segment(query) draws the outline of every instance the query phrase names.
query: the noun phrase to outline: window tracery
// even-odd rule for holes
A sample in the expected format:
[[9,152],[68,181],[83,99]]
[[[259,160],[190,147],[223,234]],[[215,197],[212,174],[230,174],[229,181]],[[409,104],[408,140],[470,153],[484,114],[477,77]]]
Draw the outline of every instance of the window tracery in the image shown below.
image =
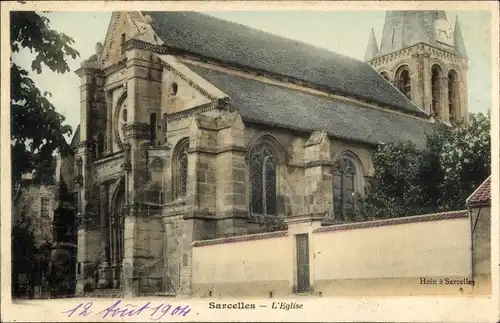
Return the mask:
[[336,162],[332,169],[333,179],[333,199],[334,215],[343,221],[347,220],[350,214],[354,211],[355,203],[356,183],[357,171],[355,163],[348,157],[344,155]]
[[277,155],[273,146],[268,141],[262,141],[253,148],[249,157],[250,169],[251,199],[251,203],[250,207],[252,215],[276,215],[277,211]]
[[187,192],[188,176],[188,156],[189,140],[184,138],[178,145],[176,150],[174,154],[174,160],[173,167],[174,165],[173,174],[173,187],[174,199],[186,196]]

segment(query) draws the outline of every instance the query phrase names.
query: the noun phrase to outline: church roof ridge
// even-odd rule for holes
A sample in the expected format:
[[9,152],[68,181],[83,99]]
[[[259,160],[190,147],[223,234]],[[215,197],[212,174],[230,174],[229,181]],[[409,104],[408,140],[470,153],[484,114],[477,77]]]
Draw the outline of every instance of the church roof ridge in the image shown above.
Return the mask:
[[349,102],[329,96],[325,96],[285,87],[276,84],[266,83],[259,80],[188,62],[184,62],[187,67],[228,94],[231,99],[228,103],[237,110],[244,121],[270,125],[297,131],[311,132],[321,130],[336,138],[375,145],[403,140],[408,140],[414,143],[420,149],[425,147],[425,137],[434,130],[436,125],[423,118],[411,116],[407,114],[367,107],[355,102]]
[[143,11],[142,15],[151,17],[153,28],[165,45],[198,56],[265,72],[271,75],[282,76],[318,86],[332,92],[389,107],[400,112],[422,115],[426,114],[396,89],[392,87],[368,64],[360,60],[300,41],[279,36],[240,24],[197,12],[163,11]]

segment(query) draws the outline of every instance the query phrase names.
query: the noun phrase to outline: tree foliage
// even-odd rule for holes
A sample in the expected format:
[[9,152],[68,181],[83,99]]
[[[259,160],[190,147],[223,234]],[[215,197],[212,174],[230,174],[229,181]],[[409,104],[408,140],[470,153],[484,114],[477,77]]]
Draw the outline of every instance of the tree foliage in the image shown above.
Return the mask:
[[[11,247],[12,261],[12,285],[13,289],[12,292],[14,297],[18,297],[27,292],[21,290],[23,285],[25,286],[31,283],[34,275],[34,260],[37,249],[31,218],[22,216],[12,227]],[[27,279],[23,282],[19,279],[20,274],[24,274]]]
[[[41,91],[30,77],[29,72],[11,61],[11,133],[12,173],[13,185],[17,184],[24,173],[34,172],[34,176],[44,182],[54,177],[47,173],[54,171],[54,152],[57,148],[63,153],[67,151],[67,143],[64,136],[72,134],[72,128],[64,123],[65,117],[58,113],[50,100],[51,93]],[[41,74],[44,66],[57,73],[65,73],[70,70],[67,61],[69,57],[74,59],[79,56],[79,52],[70,46],[75,42],[71,38],[50,28],[50,20],[46,17],[34,12],[24,11],[11,12],[10,39],[12,54],[19,52],[23,47],[36,55],[31,64],[31,70]]]
[[387,218],[456,210],[465,208],[465,200],[490,174],[491,155],[490,150],[490,117],[482,114],[472,114],[469,122],[460,124],[453,128],[443,125],[439,126],[432,134],[427,137],[425,150],[419,150],[410,142],[390,143],[379,147],[373,156],[374,176],[370,181],[365,197],[358,200],[356,213],[364,219]]

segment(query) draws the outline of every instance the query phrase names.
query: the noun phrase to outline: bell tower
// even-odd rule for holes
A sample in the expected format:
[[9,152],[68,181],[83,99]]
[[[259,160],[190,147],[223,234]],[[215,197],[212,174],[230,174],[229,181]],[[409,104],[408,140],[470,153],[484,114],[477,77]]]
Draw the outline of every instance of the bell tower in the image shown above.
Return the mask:
[[457,15],[453,26],[448,20],[445,11],[387,11],[380,44],[376,40],[374,30],[371,31],[365,55],[365,61],[413,102],[428,114],[441,121],[452,125],[468,119],[468,93],[467,81],[468,59],[464,41]]

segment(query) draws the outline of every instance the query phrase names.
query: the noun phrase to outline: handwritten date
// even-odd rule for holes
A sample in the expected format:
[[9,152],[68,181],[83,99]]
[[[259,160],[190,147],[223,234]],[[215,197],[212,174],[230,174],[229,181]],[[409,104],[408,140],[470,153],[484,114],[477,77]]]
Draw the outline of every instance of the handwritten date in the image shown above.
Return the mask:
[[81,303],[71,309],[61,312],[67,315],[67,317],[77,316],[81,316],[85,317],[91,315],[98,315],[102,318],[113,317],[129,317],[149,314],[149,318],[156,321],[168,314],[172,316],[187,316],[191,310],[189,305],[178,306],[174,307],[170,304],[165,303],[161,303],[157,305],[154,305],[150,302],[142,304],[136,304],[124,303],[120,300],[116,300],[113,304],[102,310],[96,312],[93,309],[93,302]]

